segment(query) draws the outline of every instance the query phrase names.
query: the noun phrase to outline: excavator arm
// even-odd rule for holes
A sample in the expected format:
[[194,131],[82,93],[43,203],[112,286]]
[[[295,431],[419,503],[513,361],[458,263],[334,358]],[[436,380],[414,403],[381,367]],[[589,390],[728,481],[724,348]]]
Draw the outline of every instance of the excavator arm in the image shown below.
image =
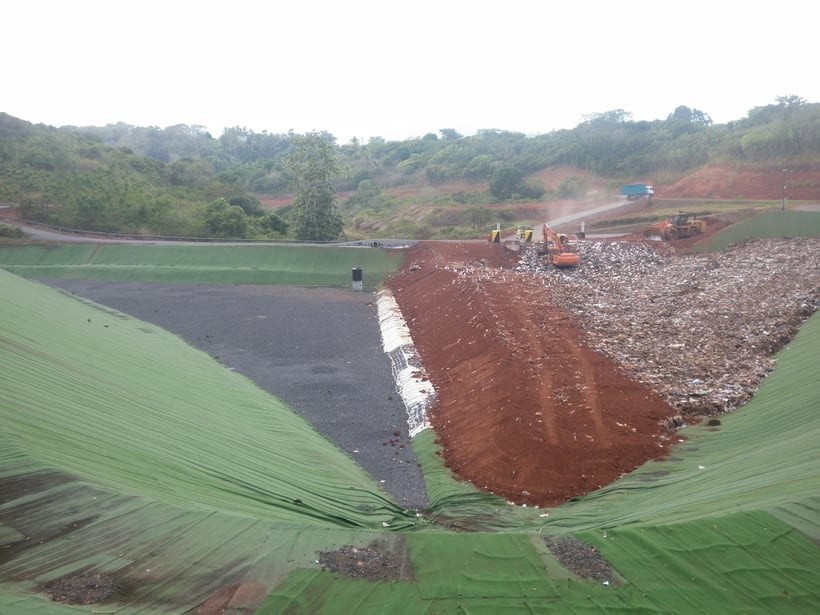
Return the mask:
[[546,251],[550,261],[553,266],[561,268],[575,267],[580,264],[580,256],[576,253],[570,250],[565,238],[556,234],[546,221],[543,225],[543,233]]

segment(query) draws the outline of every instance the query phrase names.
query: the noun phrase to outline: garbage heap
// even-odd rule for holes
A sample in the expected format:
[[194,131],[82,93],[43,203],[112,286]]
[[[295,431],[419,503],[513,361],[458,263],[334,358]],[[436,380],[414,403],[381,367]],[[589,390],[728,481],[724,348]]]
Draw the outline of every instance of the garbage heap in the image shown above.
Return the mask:
[[774,354],[792,340],[801,325],[817,310],[820,293],[820,238],[746,240],[716,254],[681,254],[669,245],[643,241],[581,241],[574,247],[581,256],[581,266],[571,270],[554,269],[538,252],[537,244],[521,252],[518,271],[535,273],[542,280],[554,304],[571,313],[585,331],[591,347],[615,360],[628,376],[647,385],[686,417],[712,416],[734,410],[749,399],[774,367]]

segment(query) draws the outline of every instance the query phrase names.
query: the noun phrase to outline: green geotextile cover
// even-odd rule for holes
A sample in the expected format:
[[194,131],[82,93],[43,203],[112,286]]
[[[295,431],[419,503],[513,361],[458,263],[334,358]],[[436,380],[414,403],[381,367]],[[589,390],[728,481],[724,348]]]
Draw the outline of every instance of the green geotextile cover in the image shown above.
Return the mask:
[[[244,378],[163,330],[119,313],[0,271],[0,615],[83,612],[146,614],[192,613],[215,592],[232,590],[226,613],[611,613],[809,613],[820,604],[820,411],[820,388],[816,377],[820,346],[820,317],[812,318],[778,359],[778,367],[747,406],[721,418],[721,426],[686,428],[669,461],[650,463],[604,489],[555,509],[518,508],[452,479],[436,452],[434,433],[426,430],[412,442],[427,479],[431,506],[420,519],[396,506],[357,465],[292,411]],[[322,570],[318,554],[348,545],[377,546],[410,562],[399,580],[375,582]],[[68,608],[50,601],[43,590],[52,580],[85,571],[111,573],[122,584],[116,602]],[[560,564],[546,547],[545,536],[569,534],[595,547],[616,571],[611,584],[583,579]]]
[[74,279],[168,283],[229,284],[279,284],[309,286],[348,287],[352,284],[352,268],[361,269],[363,284],[369,288],[376,287],[401,265],[403,252],[379,249],[307,245],[167,245],[163,244],[129,245],[107,244],[103,245],[15,246],[0,246],[0,265],[21,276],[40,279]]
[[820,237],[820,212],[814,211],[778,210],[767,210],[742,220],[699,242],[694,247],[694,251],[715,251],[722,250],[738,242],[751,239],[771,238]]
[[580,538],[599,548],[629,582],[667,612],[680,613],[812,613],[820,603],[820,548],[804,535],[766,513],[754,511],[732,514],[713,519],[664,526],[581,533]]
[[[432,533],[426,530],[406,536],[415,576],[412,582],[372,583],[314,570],[298,570],[264,602],[261,613],[490,613],[503,612],[526,613],[799,613],[814,612],[820,603],[820,469],[816,459],[820,444],[820,390],[816,381],[816,368],[820,344],[820,318],[808,321],[795,341],[779,355],[777,371],[766,380],[756,398],[742,409],[722,417],[721,427],[686,428],[670,460],[650,463],[612,485],[557,509],[545,510],[505,507],[501,501],[453,480],[443,468],[430,431],[416,437],[413,445],[425,470],[432,505],[428,513],[440,526],[459,531],[491,530],[495,533]],[[624,582],[607,586],[578,579],[553,561],[542,541],[544,535],[571,533],[599,550]]]
[[651,528],[624,528],[612,531],[582,533],[579,537],[598,548],[617,573],[613,582],[584,580],[557,569],[538,534],[434,534],[423,532],[408,535],[407,542],[415,576],[412,582],[371,583],[315,570],[299,570],[268,598],[257,613],[268,615],[283,613],[390,613],[403,614],[466,613],[811,613],[820,600],[820,550],[809,539],[766,513],[742,513],[707,522],[702,521]]
[[[0,518],[14,523],[21,535],[7,537],[0,561],[0,614],[41,613],[51,603],[47,596],[50,584],[66,576],[86,573],[113,575],[119,589],[116,601],[76,608],[89,612],[115,612],[125,614],[164,614],[192,612],[216,593],[241,587],[243,591],[232,597],[233,607],[249,612],[295,570],[315,568],[319,552],[347,544],[367,546],[378,538],[385,545],[401,534],[283,522],[239,515],[172,506],[149,499],[110,492],[32,467],[17,477],[29,479],[35,476],[53,482],[53,487],[23,496],[12,505],[0,505]],[[74,612],[66,606],[60,612]]]
[[0,270],[0,420],[0,477],[9,462],[23,457],[112,489],[180,506],[302,523],[334,526],[397,527],[413,522],[352,459],[319,434],[305,420],[247,380],[166,331],[116,312],[32,283]]

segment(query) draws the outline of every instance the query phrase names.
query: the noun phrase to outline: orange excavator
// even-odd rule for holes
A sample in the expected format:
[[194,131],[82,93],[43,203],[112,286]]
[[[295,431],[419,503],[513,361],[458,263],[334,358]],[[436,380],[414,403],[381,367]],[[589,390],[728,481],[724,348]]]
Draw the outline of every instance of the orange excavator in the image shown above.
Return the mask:
[[572,251],[565,235],[556,234],[546,221],[543,225],[543,234],[545,246],[545,251],[552,265],[559,268],[577,267],[580,263],[580,256],[576,253]]

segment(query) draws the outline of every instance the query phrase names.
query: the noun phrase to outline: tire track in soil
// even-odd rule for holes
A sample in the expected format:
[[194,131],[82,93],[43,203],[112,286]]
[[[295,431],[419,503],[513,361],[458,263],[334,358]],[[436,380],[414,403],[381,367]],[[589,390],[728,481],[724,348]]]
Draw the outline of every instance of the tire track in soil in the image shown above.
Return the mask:
[[[556,446],[561,442],[557,417],[563,413],[578,413],[589,417],[593,428],[592,435],[588,432],[580,435],[604,447],[610,446],[611,442],[603,415],[603,404],[597,388],[595,367],[577,341],[577,335],[568,335],[573,326],[568,317],[559,313],[545,313],[539,330],[527,336],[518,349],[522,358],[531,365],[531,377],[538,385],[541,410],[536,413],[543,425],[546,444]],[[540,306],[543,298],[536,297],[538,290],[528,291],[529,280],[525,279],[520,282],[522,298],[511,303],[513,309],[507,319],[525,332],[533,319],[531,312],[534,306]],[[554,355],[560,364],[560,369],[543,368],[546,355]],[[499,294],[495,291],[491,296]]]
[[[538,393],[539,408],[535,412],[536,420],[542,424],[545,444],[554,447],[560,443],[556,413],[549,410],[544,402],[555,398],[555,384],[552,371],[543,367],[545,357],[552,350],[543,338],[543,330],[526,333],[525,325],[529,321],[529,316],[522,301],[517,300],[512,303],[513,311],[499,319],[507,328],[513,322],[516,328],[524,332],[516,345],[516,353],[529,367],[530,374],[529,379]],[[490,297],[504,290],[499,288]],[[508,331],[509,337],[514,337],[514,333]]]
[[672,440],[660,424],[675,412],[648,388],[625,377],[612,361],[585,347],[582,332],[569,315],[554,306],[541,279],[517,270],[514,255],[505,255],[496,245],[479,242],[435,242],[433,251],[422,241],[406,260],[409,267],[387,281],[406,319],[423,364],[437,390],[437,402],[430,415],[446,465],[459,478],[519,504],[551,506],[598,489],[649,460],[663,458]]
[[611,446],[609,431],[605,424],[603,414],[603,406],[596,382],[596,368],[588,359],[583,349],[576,344],[575,339],[568,338],[560,326],[556,332],[568,351],[565,357],[569,359],[568,373],[574,377],[570,390],[571,398],[581,398],[574,406],[585,411],[594,426],[594,435],[589,438],[603,448]]

